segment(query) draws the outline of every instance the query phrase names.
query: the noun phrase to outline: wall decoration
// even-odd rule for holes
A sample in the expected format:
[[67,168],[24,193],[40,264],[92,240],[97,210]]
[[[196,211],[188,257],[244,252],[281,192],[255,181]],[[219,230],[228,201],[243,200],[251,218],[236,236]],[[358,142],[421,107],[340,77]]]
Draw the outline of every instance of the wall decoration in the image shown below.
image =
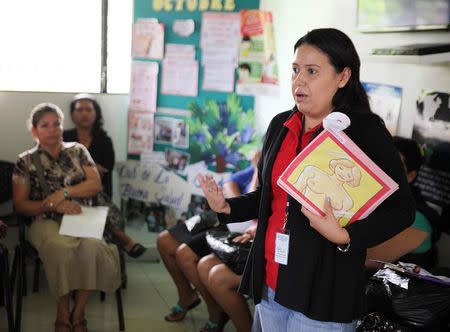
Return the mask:
[[391,134],[392,135],[396,135],[397,131],[398,122],[401,106],[402,92],[402,88],[390,85],[375,83],[370,83],[362,82],[363,86],[369,96],[369,100],[372,111],[380,116],[384,120],[386,127]]
[[415,184],[420,190],[425,200],[438,211],[443,222],[443,227],[450,231],[450,196],[450,93],[442,91],[424,91],[417,101],[417,110],[414,125],[412,138],[419,143],[423,145],[425,157],[425,162],[422,166],[416,179]]

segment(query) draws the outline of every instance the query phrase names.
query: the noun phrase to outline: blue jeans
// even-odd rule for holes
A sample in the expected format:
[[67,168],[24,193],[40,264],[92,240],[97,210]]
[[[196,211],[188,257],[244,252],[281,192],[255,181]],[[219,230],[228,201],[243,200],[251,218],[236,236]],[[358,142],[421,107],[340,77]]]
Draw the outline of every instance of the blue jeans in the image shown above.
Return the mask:
[[324,322],[310,319],[301,313],[287,308],[274,301],[275,291],[265,286],[263,290],[263,296],[262,301],[255,307],[254,322],[253,320],[252,332],[271,332],[275,331],[280,332],[304,332],[317,331],[326,332],[333,331],[348,332],[355,331],[356,327],[356,321],[348,323]]

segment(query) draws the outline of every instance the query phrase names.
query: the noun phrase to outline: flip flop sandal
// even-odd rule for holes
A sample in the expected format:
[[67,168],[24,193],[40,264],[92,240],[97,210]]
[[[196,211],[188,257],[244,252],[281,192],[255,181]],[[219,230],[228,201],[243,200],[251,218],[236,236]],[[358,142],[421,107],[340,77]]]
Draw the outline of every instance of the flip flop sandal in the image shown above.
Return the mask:
[[127,254],[131,257],[133,258],[137,258],[141,256],[147,249],[139,243],[136,243]]
[[213,321],[208,320],[205,324],[203,328],[199,331],[202,332],[222,332],[223,328],[224,327],[221,327],[219,323],[211,322]]
[[188,311],[196,307],[201,303],[201,299],[198,297],[195,301],[185,308],[184,308],[178,304],[177,304],[171,309],[171,313],[169,315],[165,316],[165,320],[169,322],[175,322],[182,321],[185,317]]

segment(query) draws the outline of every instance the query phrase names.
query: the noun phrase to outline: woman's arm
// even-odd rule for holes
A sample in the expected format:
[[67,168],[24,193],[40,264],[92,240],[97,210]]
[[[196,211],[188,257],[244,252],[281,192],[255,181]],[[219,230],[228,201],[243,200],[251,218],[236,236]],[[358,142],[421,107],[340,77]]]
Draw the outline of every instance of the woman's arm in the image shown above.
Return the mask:
[[[89,198],[94,196],[102,190],[101,182],[99,174],[96,167],[90,166],[82,166],[86,178],[87,179],[76,185],[66,187],[53,193],[46,198],[44,202],[48,205],[58,206],[66,197],[70,197]],[[63,194],[66,190],[66,195]]]
[[294,185],[297,189],[298,191],[303,192],[307,186],[307,180],[312,178],[315,177],[315,166],[309,166],[305,167],[305,168],[299,175]]
[[408,227],[408,228],[396,235],[392,238],[372,248],[368,248],[365,266],[369,268],[380,268],[380,263],[373,262],[371,259],[381,260],[387,262],[394,262],[403,256],[412,252],[419,247],[429,234],[426,232],[414,227]]
[[44,200],[37,201],[33,201],[29,199],[29,195],[30,191],[28,184],[21,183],[15,179],[13,181],[13,203],[16,211],[20,214],[28,216],[34,216],[42,214],[46,212],[52,211],[52,209],[48,203],[44,203]]

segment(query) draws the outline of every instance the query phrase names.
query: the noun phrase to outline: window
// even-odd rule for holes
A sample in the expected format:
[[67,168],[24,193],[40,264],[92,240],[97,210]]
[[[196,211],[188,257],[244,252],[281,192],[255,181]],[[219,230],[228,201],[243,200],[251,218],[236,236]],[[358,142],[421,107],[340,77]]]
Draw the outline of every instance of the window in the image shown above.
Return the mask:
[[109,0],[108,11],[108,47],[107,70],[107,89],[108,93],[128,93],[130,80],[131,52],[132,20],[132,0]]
[[[0,90],[21,91],[81,92],[100,92],[101,84],[101,62],[102,0],[41,0],[37,1],[25,0],[5,0],[0,2],[0,43],[2,50],[0,54]],[[132,1],[109,0],[110,12],[108,34],[108,65],[111,69],[109,84],[112,92],[128,93],[131,33]]]

